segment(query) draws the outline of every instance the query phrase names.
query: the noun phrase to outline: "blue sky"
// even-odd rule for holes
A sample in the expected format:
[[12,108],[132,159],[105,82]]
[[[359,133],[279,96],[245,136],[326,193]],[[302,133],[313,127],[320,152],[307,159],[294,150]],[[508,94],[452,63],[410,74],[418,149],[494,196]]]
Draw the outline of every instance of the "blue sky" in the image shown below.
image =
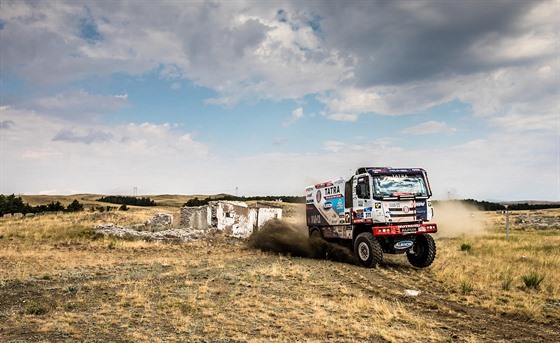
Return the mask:
[[192,194],[235,193],[237,187],[239,195],[301,195],[306,185],[351,175],[359,166],[423,167],[428,171],[436,198],[471,198],[489,200],[560,200],[560,132],[559,29],[560,3],[556,1],[470,1],[456,2],[428,1],[314,2],[210,1],[111,2],[79,1],[42,2],[6,1],[0,2],[0,194],[73,194],[78,193],[131,194],[136,186],[139,194]]

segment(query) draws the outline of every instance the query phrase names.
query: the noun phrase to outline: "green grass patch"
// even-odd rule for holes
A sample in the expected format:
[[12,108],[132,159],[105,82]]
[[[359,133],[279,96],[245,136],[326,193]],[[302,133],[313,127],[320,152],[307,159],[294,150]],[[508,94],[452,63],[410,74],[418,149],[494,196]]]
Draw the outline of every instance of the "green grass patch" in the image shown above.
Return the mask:
[[514,277],[510,275],[506,275],[502,281],[501,284],[501,288],[504,290],[510,290],[512,284],[514,280]]
[[460,292],[465,295],[472,293],[472,292],[474,289],[474,288],[471,282],[464,280],[462,280],[460,284]]
[[546,276],[533,271],[529,274],[525,275],[522,276],[522,279],[527,289],[533,289],[538,290],[540,289],[540,285],[545,278]]
[[29,315],[33,315],[37,316],[47,314],[48,310],[46,305],[35,302],[32,302],[27,305],[25,309],[25,313]]

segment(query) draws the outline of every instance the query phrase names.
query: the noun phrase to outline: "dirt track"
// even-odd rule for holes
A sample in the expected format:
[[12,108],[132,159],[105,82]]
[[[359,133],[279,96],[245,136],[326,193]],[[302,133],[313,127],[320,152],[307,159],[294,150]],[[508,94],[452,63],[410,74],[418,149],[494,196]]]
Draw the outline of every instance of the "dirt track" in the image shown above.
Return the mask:
[[[448,294],[438,289],[438,285],[430,281],[430,271],[416,270],[397,262],[384,264],[381,268],[363,273],[360,267],[350,267],[346,268],[339,265],[335,265],[335,273],[341,275],[358,289],[363,290],[373,289],[376,295],[387,300],[395,300],[401,302],[417,316],[428,318],[438,323],[438,328],[444,331],[448,338],[462,340],[474,339],[485,342],[505,341],[510,342],[545,342],[560,341],[560,324],[551,322],[546,325],[531,322],[530,318],[517,318],[491,313],[486,309],[476,306],[469,306],[449,300]],[[423,290],[419,296],[413,297],[403,294],[405,289]]]

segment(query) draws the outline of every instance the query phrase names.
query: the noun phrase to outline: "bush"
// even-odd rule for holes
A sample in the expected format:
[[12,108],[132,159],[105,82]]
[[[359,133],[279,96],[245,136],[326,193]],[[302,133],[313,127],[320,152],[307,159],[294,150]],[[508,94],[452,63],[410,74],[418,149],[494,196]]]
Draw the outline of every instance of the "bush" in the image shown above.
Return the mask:
[[25,309],[25,313],[29,315],[42,315],[46,313],[47,313],[47,308],[45,305],[37,303],[38,302],[30,302]]
[[67,206],[66,211],[69,212],[78,212],[83,210],[83,204],[82,204],[77,200],[75,198],[71,204]]
[[9,213],[29,213],[33,212],[33,208],[28,204],[23,202],[22,197],[17,197],[13,194],[8,196],[4,196],[3,194],[0,194],[0,216]]
[[539,290],[540,289],[540,285],[545,278],[546,277],[545,275],[541,275],[534,271],[529,274],[525,275],[522,276],[522,279],[526,287],[526,288],[531,289]]
[[208,204],[208,202],[212,199],[208,198],[207,198],[203,200],[199,200],[198,197],[194,197],[196,198],[190,199],[185,203],[185,206],[192,207],[200,206]]
[[472,283],[471,283],[468,281],[463,280],[462,282],[461,280],[460,289],[461,293],[465,295],[470,294],[474,289]]
[[65,208],[63,204],[58,201],[54,202],[51,202],[51,203],[47,205],[47,211],[50,212],[56,212],[63,211]]
[[77,235],[79,238],[83,238],[94,241],[97,240],[101,239],[105,236],[103,234],[97,231],[96,231],[92,228],[86,228],[83,230],[79,231]]
[[462,243],[460,247],[461,251],[470,251],[472,249],[472,245],[469,243]]
[[119,210],[123,211],[127,211],[129,209],[126,204],[122,204],[119,208]]
[[501,286],[503,290],[509,290],[514,279],[511,275],[507,275],[503,281],[502,280]]

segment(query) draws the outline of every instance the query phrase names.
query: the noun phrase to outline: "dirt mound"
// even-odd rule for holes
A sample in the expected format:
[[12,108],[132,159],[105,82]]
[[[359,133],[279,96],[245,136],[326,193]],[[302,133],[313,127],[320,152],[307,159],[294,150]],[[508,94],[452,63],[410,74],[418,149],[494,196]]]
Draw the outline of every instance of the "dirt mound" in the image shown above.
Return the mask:
[[356,261],[351,251],[343,246],[327,242],[319,238],[310,238],[304,232],[305,230],[300,229],[296,226],[280,220],[270,220],[260,230],[252,235],[249,239],[249,246],[265,251],[272,251],[293,256],[322,259],[355,264]]

